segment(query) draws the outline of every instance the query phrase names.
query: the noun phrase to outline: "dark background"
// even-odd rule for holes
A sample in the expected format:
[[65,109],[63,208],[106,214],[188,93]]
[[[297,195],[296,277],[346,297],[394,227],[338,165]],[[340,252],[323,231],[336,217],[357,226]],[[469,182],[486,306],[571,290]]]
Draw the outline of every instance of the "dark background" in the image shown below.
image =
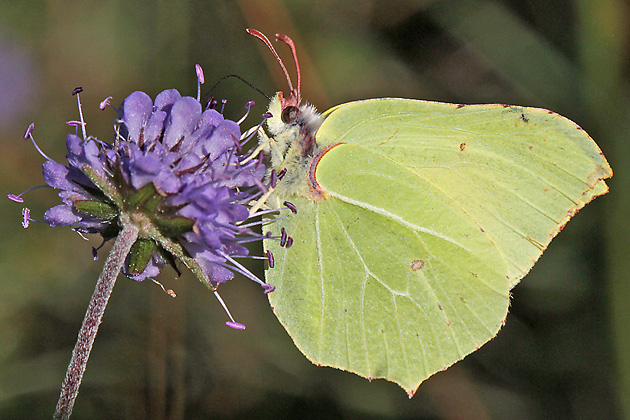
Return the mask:
[[[80,85],[89,134],[109,141],[114,112],[97,110],[99,101],[110,94],[116,107],[133,90],[145,90],[152,96],[166,88],[177,87],[183,94],[196,95],[194,63],[203,64],[208,87],[225,74],[236,73],[270,94],[287,88],[279,67],[260,42],[244,33],[247,26],[256,28],[271,36],[283,31],[296,41],[303,74],[303,96],[322,110],[350,100],[390,96],[464,103],[508,103],[552,109],[579,123],[597,141],[615,171],[610,193],[587,206],[570,222],[527,277],[514,290],[508,323],[494,340],[452,368],[425,381],[411,401],[399,386],[380,380],[371,383],[352,374],[314,366],[304,358],[276,320],[259,288],[241,277],[220,289],[231,310],[249,328],[243,333],[224,327],[225,316],[212,294],[188,273],[178,280],[168,269],[159,279],[179,294],[173,300],[152,283],[119,278],[98,336],[72,419],[347,418],[386,419],[630,419],[630,272],[628,115],[628,5],[619,0],[318,1],[263,0],[4,1],[0,4],[0,181],[3,193],[17,193],[41,182],[41,157],[21,136],[30,122],[36,122],[35,136],[42,148],[56,160],[63,161],[67,120],[78,118],[72,89]],[[3,200],[0,211],[0,419],[51,418],[70,353],[102,263],[91,259],[90,244],[68,229],[36,224],[23,231],[19,204]],[[265,98],[232,78],[212,93],[229,99],[225,114],[240,119],[246,100],[257,100],[251,126],[265,110]],[[52,190],[37,190],[26,197],[35,219],[59,201]],[[276,44],[289,64],[288,49]],[[261,264],[251,267],[262,275]]]

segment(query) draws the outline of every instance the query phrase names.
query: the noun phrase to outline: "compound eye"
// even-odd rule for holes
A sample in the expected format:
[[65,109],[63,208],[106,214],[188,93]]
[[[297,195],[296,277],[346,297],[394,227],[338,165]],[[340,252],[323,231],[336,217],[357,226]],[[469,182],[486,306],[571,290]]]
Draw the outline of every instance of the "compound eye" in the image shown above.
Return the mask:
[[300,113],[300,111],[298,107],[294,106],[288,106],[282,110],[281,119],[284,123],[289,123],[293,121]]

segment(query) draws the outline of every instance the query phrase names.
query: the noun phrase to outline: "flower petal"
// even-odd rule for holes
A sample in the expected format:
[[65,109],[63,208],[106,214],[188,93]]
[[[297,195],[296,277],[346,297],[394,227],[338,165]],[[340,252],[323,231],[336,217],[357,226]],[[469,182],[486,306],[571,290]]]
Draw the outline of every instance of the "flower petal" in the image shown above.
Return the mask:
[[136,91],[129,95],[124,101],[122,107],[122,118],[128,131],[128,141],[138,142],[143,128],[151,115],[153,108],[153,102],[147,94],[141,91]]
[[71,225],[80,221],[81,217],[77,215],[73,212],[72,206],[64,204],[62,205],[58,205],[47,210],[44,215],[44,219],[51,227],[58,226],[64,226]]
[[186,136],[192,132],[198,123],[201,115],[201,105],[197,100],[191,97],[182,97],[174,103],[169,116],[166,122],[166,127],[162,143],[166,148],[170,150]]
[[157,110],[162,110],[169,111],[174,103],[181,98],[181,94],[175,89],[170,89],[162,91],[158,94],[155,100],[155,106]]

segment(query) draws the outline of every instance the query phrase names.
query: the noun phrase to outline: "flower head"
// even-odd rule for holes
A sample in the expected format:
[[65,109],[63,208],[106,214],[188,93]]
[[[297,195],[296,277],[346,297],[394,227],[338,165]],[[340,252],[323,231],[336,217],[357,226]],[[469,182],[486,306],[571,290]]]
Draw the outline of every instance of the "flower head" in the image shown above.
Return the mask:
[[[167,262],[177,270],[176,261],[183,263],[215,292],[218,285],[231,279],[238,272],[259,283],[266,294],[273,291],[273,286],[264,283],[236,261],[243,257],[266,259],[273,265],[273,255],[251,256],[243,243],[268,238],[250,228],[259,223],[248,220],[277,209],[257,210],[272,184],[265,185],[265,168],[260,157],[242,152],[242,146],[252,136],[242,136],[239,123],[227,119],[214,108],[215,100],[204,110],[198,99],[181,95],[176,89],[162,91],[153,101],[146,93],[137,91],[127,97],[118,111],[115,134],[111,144],[86,135],[79,99],[80,121],[68,123],[81,128],[83,135],[69,134],[66,140],[68,165],[64,165],[44,156],[43,173],[47,185],[58,190],[62,203],[44,213],[44,221],[51,226],[70,226],[78,232],[89,234],[99,233],[106,241],[116,236],[127,222],[135,224],[141,231],[126,260],[123,270],[129,278],[140,281],[156,276]],[[32,125],[24,136],[32,139]],[[287,244],[285,232],[277,239]],[[109,103],[109,98],[99,106],[104,109]],[[295,207],[287,203],[285,208],[294,211]],[[14,202],[21,196],[9,195]],[[27,213],[23,220],[32,220]],[[248,113],[253,102],[247,104]]]

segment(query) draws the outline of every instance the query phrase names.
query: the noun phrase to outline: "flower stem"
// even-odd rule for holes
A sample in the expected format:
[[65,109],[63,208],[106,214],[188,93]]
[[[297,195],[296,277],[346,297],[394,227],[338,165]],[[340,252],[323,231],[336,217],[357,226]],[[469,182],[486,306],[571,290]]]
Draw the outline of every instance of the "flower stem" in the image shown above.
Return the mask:
[[97,283],[80,330],[77,340],[61,391],[59,399],[53,419],[69,419],[76,399],[89,356],[109,298],[126,257],[131,247],[138,237],[139,228],[130,223],[125,223],[109,254]]

